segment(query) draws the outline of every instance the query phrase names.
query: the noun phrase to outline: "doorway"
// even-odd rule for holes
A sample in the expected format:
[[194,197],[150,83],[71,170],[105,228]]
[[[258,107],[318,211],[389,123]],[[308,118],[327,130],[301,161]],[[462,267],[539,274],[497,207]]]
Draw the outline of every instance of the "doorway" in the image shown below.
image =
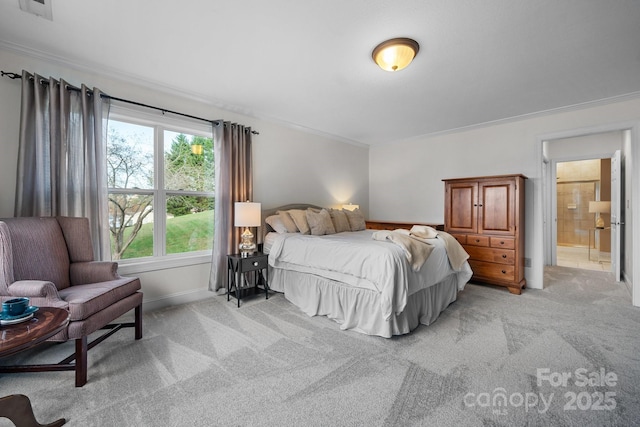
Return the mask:
[[[607,197],[611,202],[610,230],[611,236],[605,243],[610,240],[611,265],[610,269],[617,281],[621,280],[622,272],[629,269],[629,264],[623,264],[622,259],[632,254],[631,248],[627,248],[621,238],[629,230],[624,223],[625,212],[620,212],[622,205],[626,206],[630,204],[627,196],[631,193],[624,191],[624,178],[623,173],[625,160],[621,152],[631,152],[632,133],[630,129],[616,128],[607,130],[595,131],[569,132],[541,139],[542,145],[542,169],[544,198],[544,249],[545,265],[557,265],[557,250],[558,212],[556,187],[557,183],[557,163],[599,159],[610,159],[610,185],[595,187],[593,199],[584,202],[598,202],[601,192],[605,191],[603,202]],[[600,245],[600,234],[607,234],[603,227],[596,226],[595,221],[592,226],[584,225],[583,229],[595,229],[584,232],[588,256],[589,248],[604,249]],[[600,208],[593,212],[598,218],[604,210]],[[591,233],[592,243],[589,243],[589,233]],[[591,181],[598,181],[598,176]],[[625,200],[624,204],[620,200]]]
[[629,291],[633,306],[640,307],[640,258],[640,235],[637,231],[640,215],[640,197],[633,197],[640,187],[640,122],[627,122],[558,132],[539,136],[537,140],[540,144],[542,229],[542,275],[545,266],[556,265],[555,184],[555,161],[566,161],[612,157],[612,217],[612,241],[612,273],[617,281],[621,281]]
[[556,262],[558,266],[600,271],[611,271],[611,228],[610,224],[611,188],[611,160],[607,158],[560,162],[556,162],[556,215],[557,221]]

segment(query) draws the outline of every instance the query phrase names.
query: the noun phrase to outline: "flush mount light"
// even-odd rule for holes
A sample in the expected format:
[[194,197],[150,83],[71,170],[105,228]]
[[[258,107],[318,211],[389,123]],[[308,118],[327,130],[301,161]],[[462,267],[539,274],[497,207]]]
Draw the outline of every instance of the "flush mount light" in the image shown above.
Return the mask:
[[419,45],[415,40],[407,38],[395,38],[383,42],[374,48],[372,55],[374,61],[384,70],[393,72],[401,70],[409,65],[417,54],[419,50]]

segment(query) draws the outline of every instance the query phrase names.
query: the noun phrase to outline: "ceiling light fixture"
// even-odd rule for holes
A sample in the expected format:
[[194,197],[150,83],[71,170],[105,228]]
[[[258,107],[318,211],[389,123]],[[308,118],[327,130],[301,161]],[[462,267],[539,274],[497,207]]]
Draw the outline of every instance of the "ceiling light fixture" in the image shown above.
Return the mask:
[[409,65],[417,54],[419,50],[419,45],[415,40],[407,38],[395,38],[383,42],[374,48],[372,55],[373,59],[383,70],[392,72],[401,70]]

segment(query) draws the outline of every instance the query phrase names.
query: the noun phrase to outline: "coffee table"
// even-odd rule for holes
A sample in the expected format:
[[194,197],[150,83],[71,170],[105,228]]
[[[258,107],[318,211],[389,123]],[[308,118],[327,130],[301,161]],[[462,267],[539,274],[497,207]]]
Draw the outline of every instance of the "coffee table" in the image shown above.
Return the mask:
[[[0,326],[0,358],[15,354],[21,351],[34,347],[64,329],[69,324],[69,313],[64,309],[49,307],[41,307],[32,318],[22,323]],[[19,425],[18,420],[29,424],[24,425],[41,426],[36,421],[28,397],[21,395],[13,395],[0,398],[0,417],[6,417],[13,421],[15,425]],[[12,366],[8,367],[0,366],[0,372],[38,372],[44,370],[42,365],[29,365],[25,366]],[[63,418],[43,426],[55,427],[64,425],[66,420]]]
[[69,313],[64,309],[49,307],[41,307],[34,315],[31,319],[17,324],[0,326],[0,358],[8,356],[33,347],[51,337],[65,328],[69,322]]

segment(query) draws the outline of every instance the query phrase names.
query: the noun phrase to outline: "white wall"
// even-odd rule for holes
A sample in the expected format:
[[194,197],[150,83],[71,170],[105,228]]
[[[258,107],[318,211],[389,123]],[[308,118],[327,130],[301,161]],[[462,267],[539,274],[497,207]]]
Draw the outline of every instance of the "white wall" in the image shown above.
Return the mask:
[[[447,178],[521,173],[527,176],[525,220],[526,224],[526,238],[525,257],[532,259],[532,267],[524,269],[528,287],[543,288],[543,236],[541,174],[542,148],[539,139],[540,135],[600,126],[621,122],[640,122],[640,99],[636,98],[608,104],[528,118],[446,134],[417,138],[397,144],[374,147],[370,149],[370,217],[378,219],[440,222],[444,222],[444,186],[441,180]],[[629,173],[637,180],[640,172],[636,170]],[[633,255],[636,262],[640,262],[640,254],[636,251]],[[640,214],[636,212],[632,221],[640,222]],[[640,150],[637,144],[633,148],[636,152]]]
[[263,208],[271,208],[290,203],[311,203],[326,207],[337,207],[348,202],[359,204],[366,217],[368,213],[369,193],[368,148],[330,140],[323,137],[286,128],[267,123],[261,123],[259,127],[260,135],[255,139],[254,148],[254,190],[257,201],[263,202]]
[[[244,124],[260,132],[254,139],[254,200],[262,202],[264,209],[289,203],[302,202],[331,207],[350,201],[361,205],[366,216],[369,196],[368,169],[368,147],[357,146],[227,111],[188,97],[125,81],[119,76],[107,76],[67,65],[55,58],[42,58],[0,49],[0,68],[4,71],[21,73],[22,69],[45,76],[61,78],[74,85],[85,84],[99,88],[107,94],[204,118],[227,120]],[[20,81],[1,77],[0,85],[0,218],[13,216],[16,178],[20,111]],[[139,273],[145,295],[145,308],[188,301],[208,296],[206,289],[209,277],[209,263]]]
[[624,139],[624,131],[612,131],[566,138],[562,138],[549,140],[548,148],[546,151],[548,158],[560,161],[602,158],[610,158],[616,150],[622,150]]

